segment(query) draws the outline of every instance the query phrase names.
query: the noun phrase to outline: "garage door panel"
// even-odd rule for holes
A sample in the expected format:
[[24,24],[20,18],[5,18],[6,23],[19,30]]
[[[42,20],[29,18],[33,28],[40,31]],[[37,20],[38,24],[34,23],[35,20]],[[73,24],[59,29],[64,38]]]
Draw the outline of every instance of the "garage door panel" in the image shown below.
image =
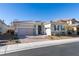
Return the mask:
[[31,28],[18,28],[17,31],[18,35],[33,35],[33,29]]

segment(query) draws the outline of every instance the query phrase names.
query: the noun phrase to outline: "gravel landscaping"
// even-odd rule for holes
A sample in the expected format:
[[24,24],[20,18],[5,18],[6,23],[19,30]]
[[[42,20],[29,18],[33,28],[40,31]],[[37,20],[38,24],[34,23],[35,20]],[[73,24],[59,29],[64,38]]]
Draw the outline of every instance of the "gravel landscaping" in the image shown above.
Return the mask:
[[45,41],[49,40],[47,41],[52,40],[59,40],[72,38],[79,37],[79,36],[48,36],[44,35],[41,35],[37,36],[26,36],[26,37],[22,39],[18,38],[20,39],[16,38],[11,40],[12,39],[8,40],[5,40],[0,42],[4,42],[0,44],[1,46],[1,44],[6,45],[16,44],[21,43],[27,43],[36,42]]
[[27,38],[18,40],[22,43],[28,43],[41,41],[54,40],[59,40],[66,39],[79,37],[79,36],[51,36],[42,35],[38,36],[27,36]]

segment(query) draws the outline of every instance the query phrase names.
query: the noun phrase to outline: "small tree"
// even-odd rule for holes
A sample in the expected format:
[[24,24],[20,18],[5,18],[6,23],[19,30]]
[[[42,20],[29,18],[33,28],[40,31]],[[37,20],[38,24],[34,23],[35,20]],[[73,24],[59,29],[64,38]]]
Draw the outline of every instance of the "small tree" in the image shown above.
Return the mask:
[[6,34],[13,35],[14,35],[14,30],[7,30]]
[[71,25],[65,24],[65,30],[67,30],[69,34],[72,34],[73,30],[73,27]]

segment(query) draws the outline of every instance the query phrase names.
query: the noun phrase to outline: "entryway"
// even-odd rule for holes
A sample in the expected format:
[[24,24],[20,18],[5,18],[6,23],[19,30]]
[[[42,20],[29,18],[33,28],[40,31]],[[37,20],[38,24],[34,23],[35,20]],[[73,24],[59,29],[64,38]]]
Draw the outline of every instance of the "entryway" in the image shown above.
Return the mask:
[[77,35],[79,35],[79,28],[77,28]]
[[42,32],[42,28],[41,25],[38,25],[38,35],[42,34],[41,30]]

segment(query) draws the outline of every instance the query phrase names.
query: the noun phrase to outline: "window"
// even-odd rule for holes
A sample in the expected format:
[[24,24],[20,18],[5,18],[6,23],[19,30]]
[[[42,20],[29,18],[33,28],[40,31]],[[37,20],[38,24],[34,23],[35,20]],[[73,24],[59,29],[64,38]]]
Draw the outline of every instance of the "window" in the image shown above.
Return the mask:
[[54,30],[56,30],[56,25],[54,25]]
[[61,30],[64,30],[64,26],[62,24],[61,26]]
[[0,32],[2,32],[2,28],[0,28]]
[[59,28],[60,26],[58,25],[54,25],[54,30],[59,30]]
[[59,30],[60,25],[57,25],[57,30]]

